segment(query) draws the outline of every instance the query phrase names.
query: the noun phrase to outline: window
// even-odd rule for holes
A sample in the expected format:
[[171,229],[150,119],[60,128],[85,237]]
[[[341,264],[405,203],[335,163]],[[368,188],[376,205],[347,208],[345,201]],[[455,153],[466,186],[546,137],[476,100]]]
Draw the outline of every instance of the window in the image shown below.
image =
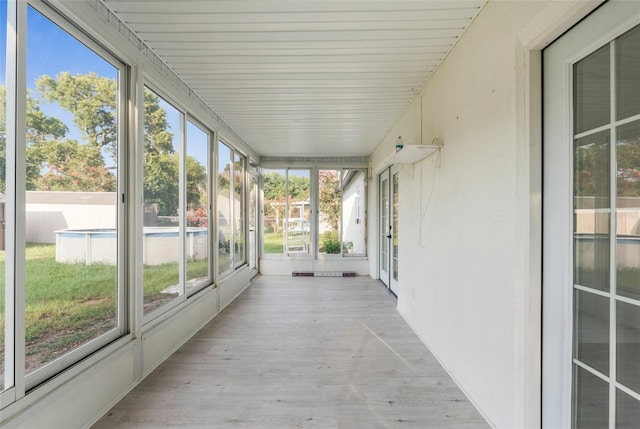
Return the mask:
[[187,202],[186,223],[187,227],[184,253],[186,269],[186,280],[187,292],[195,291],[199,286],[204,286],[211,283],[209,249],[209,198],[209,133],[190,121],[187,121],[186,138],[187,170],[186,191]]
[[234,187],[233,221],[234,253],[234,266],[238,266],[245,262],[245,211],[246,207],[245,200],[245,158],[241,156],[238,152],[234,152],[234,163],[233,167]]
[[310,254],[310,234],[311,214],[310,199],[311,195],[310,184],[310,169],[286,169],[282,170],[264,170],[264,211],[264,254],[282,253],[290,254]]
[[217,198],[218,208],[218,245],[219,273],[224,273],[240,266],[246,262],[245,240],[246,216],[245,189],[246,161],[244,157],[222,142],[219,142],[218,165],[218,193]]
[[231,250],[232,228],[231,201],[231,186],[230,184],[232,176],[232,151],[228,146],[221,142],[218,143],[218,187],[217,200],[218,222],[218,269],[220,274],[230,270],[233,265]]
[[[122,99],[121,95],[123,66],[86,40],[82,42],[63,30],[32,7],[27,7],[27,63],[26,138],[26,166],[19,176],[26,190],[24,211],[26,235],[16,234],[26,242],[24,248],[26,309],[25,313],[26,371],[33,385],[49,377],[51,372],[43,367],[64,355],[71,360],[84,356],[122,333],[124,328],[124,311],[121,253],[123,218],[118,196],[122,183],[120,168]],[[84,347],[92,341],[91,349]]]
[[342,172],[342,184],[341,182],[342,196],[341,219],[342,225],[342,254],[346,256],[366,256],[366,217],[367,171],[364,169],[344,169]]
[[366,170],[356,169],[326,170],[320,169],[319,173],[318,192],[318,204],[319,210],[318,231],[319,235],[318,250],[320,254],[341,254],[345,256],[366,256],[365,220]]
[[144,165],[143,192],[144,196],[143,219],[143,271],[144,313],[146,315],[158,308],[173,301],[184,294],[184,289],[180,283],[180,245],[181,241],[180,202],[181,147],[183,114],[161,97],[145,86],[144,97]]

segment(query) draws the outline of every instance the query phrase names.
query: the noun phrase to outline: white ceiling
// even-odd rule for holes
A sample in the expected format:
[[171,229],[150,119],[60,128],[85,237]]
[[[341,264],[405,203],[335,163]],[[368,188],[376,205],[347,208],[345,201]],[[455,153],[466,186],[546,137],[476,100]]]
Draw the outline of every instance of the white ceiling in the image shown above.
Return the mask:
[[483,6],[486,0],[200,0],[196,1],[158,0],[103,0],[104,4],[127,25],[259,154],[270,156],[367,156],[372,152]]

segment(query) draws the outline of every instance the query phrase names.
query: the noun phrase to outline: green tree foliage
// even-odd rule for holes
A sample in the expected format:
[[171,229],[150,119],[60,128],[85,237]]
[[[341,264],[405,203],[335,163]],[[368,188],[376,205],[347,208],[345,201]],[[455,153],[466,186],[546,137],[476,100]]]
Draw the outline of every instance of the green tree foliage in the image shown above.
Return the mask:
[[[117,160],[117,83],[113,80],[93,73],[72,75],[66,71],[53,77],[44,75],[36,80],[36,92],[27,94],[26,131],[27,190],[70,191],[116,191],[116,177],[111,171]],[[174,215],[178,214],[179,194],[179,158],[173,147],[173,135],[170,130],[166,112],[160,105],[158,96],[149,90],[144,90],[145,135],[144,185],[145,199],[158,203],[160,215]],[[187,189],[187,204],[195,208],[202,203],[206,204],[206,169],[195,159],[188,156],[186,161]],[[6,160],[6,88],[0,85],[0,192],[5,192]],[[82,141],[68,139],[69,127],[59,119],[45,114],[40,107],[43,102],[54,103],[71,113],[74,123],[81,133]],[[106,166],[105,155],[112,159],[112,166]]]
[[27,184],[28,188],[46,191],[90,191],[95,192],[116,191],[116,178],[106,167],[99,149],[95,147],[81,144],[74,140],[68,140],[60,141],[52,140],[42,144],[38,149],[43,153],[45,161],[42,165],[48,168],[46,172]]
[[264,196],[265,200],[279,200],[280,198],[284,199],[285,191],[285,177],[276,171],[268,172],[264,177]]
[[332,230],[337,232],[339,227],[341,198],[342,198],[339,171],[333,170],[320,170],[319,175],[319,198],[318,202],[321,216],[321,220],[329,224]]
[[308,177],[300,176],[288,175],[288,191],[290,200],[297,201],[304,201],[309,200],[310,196],[310,182]]
[[179,157],[177,153],[162,153],[151,155],[144,164],[144,197],[145,203],[157,203],[158,215],[165,216],[174,216],[178,214],[179,204]]
[[95,73],[73,75],[68,72],[61,72],[54,78],[45,74],[36,80],[36,87],[44,102],[57,103],[62,107],[73,114],[73,120],[80,131],[84,140],[88,144],[105,150],[116,160],[117,138],[117,127],[116,114],[117,90],[115,80],[105,77],[100,77]]

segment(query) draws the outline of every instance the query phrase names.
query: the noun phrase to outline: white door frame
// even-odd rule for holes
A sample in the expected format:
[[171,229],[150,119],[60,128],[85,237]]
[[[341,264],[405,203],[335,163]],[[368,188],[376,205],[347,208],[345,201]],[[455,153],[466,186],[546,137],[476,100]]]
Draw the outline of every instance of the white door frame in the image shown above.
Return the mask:
[[[390,282],[390,242],[391,235],[390,231],[390,208],[389,208],[391,199],[390,190],[390,167],[379,174],[378,179],[378,195],[379,217],[378,222],[379,260],[379,277],[386,287],[389,288]],[[384,192],[386,192],[386,202],[383,197]]]
[[[399,209],[394,204],[394,179],[399,178],[400,168],[396,165],[387,168],[379,174],[378,182],[379,200],[379,217],[378,221],[379,227],[379,275],[380,279],[391,292],[397,296],[399,292],[398,278],[394,278],[394,258],[397,258],[396,251],[393,245],[398,238],[396,227],[394,227],[394,210]],[[383,198],[383,194],[386,190],[386,202]],[[383,186],[383,181],[386,181],[386,186]],[[386,252],[383,251],[386,243]]]
[[573,228],[572,179],[573,150],[571,93],[572,85],[572,64],[636,25],[640,20],[640,2],[611,2],[604,5],[544,51],[544,100],[543,117],[544,123],[543,138],[544,144],[543,167],[543,300],[542,371],[542,427],[572,427],[572,357],[573,335]]

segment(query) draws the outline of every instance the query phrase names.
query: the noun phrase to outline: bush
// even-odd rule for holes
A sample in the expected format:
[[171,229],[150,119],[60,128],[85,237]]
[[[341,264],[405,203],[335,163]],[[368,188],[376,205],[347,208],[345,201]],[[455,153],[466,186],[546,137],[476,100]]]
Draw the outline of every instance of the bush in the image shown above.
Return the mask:
[[320,251],[329,254],[340,254],[340,241],[337,232],[333,231],[327,231],[322,233],[320,237]]

